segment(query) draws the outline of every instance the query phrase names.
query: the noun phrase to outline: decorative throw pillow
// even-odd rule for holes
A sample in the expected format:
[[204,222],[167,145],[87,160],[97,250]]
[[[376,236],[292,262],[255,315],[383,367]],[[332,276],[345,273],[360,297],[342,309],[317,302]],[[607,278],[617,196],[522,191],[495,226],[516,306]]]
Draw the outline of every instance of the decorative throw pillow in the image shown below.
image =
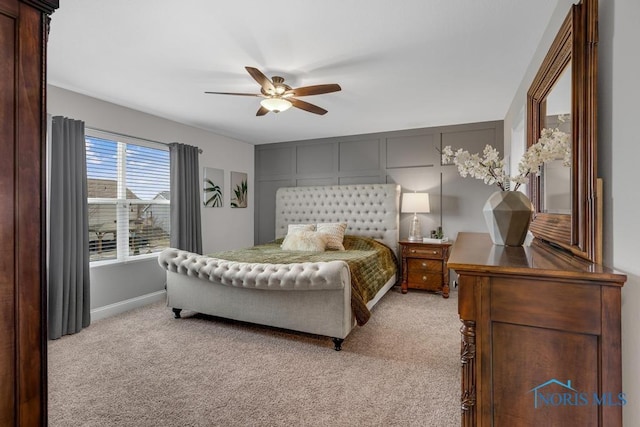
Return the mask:
[[346,250],[343,245],[344,235],[347,227],[347,223],[318,223],[316,228],[319,233],[327,234],[328,238],[326,249]]
[[287,235],[295,232],[302,231],[313,231],[317,230],[315,224],[289,224],[288,226]]
[[320,252],[325,250],[328,238],[326,234],[316,232],[307,230],[301,230],[287,234],[281,246],[282,250],[301,251],[311,251]]

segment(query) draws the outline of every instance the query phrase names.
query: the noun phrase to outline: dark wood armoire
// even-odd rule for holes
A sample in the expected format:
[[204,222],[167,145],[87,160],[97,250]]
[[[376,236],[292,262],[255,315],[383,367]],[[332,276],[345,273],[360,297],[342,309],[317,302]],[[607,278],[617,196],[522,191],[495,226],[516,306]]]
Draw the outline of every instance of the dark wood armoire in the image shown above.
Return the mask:
[[45,212],[45,140],[46,44],[50,14],[58,7],[58,0],[0,0],[0,250],[0,426],[28,426],[47,425],[46,334],[46,286],[44,266]]

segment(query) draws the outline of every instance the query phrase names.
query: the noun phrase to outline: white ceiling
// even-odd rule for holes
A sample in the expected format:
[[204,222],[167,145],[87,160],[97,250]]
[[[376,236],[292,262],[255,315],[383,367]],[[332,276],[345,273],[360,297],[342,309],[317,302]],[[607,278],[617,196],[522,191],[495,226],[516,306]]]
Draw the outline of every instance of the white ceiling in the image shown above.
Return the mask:
[[[60,9],[53,14],[49,41],[48,82],[56,86],[255,144],[308,139],[503,119],[558,0],[244,0],[222,1],[200,0],[61,0]],[[324,117],[296,109],[256,118],[260,98],[203,94],[204,90],[259,93],[259,86],[244,70],[245,65],[259,68],[268,76],[281,75],[291,87],[330,83],[341,84],[342,92],[301,98],[329,110]]]

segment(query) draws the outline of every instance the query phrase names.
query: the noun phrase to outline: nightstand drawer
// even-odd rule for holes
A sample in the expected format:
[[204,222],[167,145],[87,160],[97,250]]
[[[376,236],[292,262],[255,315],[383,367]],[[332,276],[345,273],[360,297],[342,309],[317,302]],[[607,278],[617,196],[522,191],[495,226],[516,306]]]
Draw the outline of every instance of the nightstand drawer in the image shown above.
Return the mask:
[[435,291],[442,291],[442,275],[417,271],[409,271],[408,278],[408,283],[411,288],[419,289],[423,289]]
[[428,273],[433,274],[441,274],[443,270],[442,261],[437,260],[421,259],[408,259],[407,262],[408,268],[410,272],[418,274]]
[[425,247],[409,246],[403,247],[405,256],[410,257],[434,258],[441,259],[443,258],[443,248],[439,247]]

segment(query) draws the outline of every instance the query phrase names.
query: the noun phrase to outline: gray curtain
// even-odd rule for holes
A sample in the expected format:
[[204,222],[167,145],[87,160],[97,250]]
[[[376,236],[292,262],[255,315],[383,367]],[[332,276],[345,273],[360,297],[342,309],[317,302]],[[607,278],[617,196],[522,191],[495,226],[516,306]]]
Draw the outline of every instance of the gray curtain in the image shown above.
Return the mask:
[[170,198],[171,238],[170,243],[171,247],[201,254],[202,250],[201,215],[199,176],[198,147],[177,143],[170,143]]
[[64,335],[78,332],[90,324],[90,298],[88,218],[86,156],[84,126],[82,121],[57,116],[52,119],[51,130],[49,208],[49,225],[48,312],[48,339],[56,339]]

